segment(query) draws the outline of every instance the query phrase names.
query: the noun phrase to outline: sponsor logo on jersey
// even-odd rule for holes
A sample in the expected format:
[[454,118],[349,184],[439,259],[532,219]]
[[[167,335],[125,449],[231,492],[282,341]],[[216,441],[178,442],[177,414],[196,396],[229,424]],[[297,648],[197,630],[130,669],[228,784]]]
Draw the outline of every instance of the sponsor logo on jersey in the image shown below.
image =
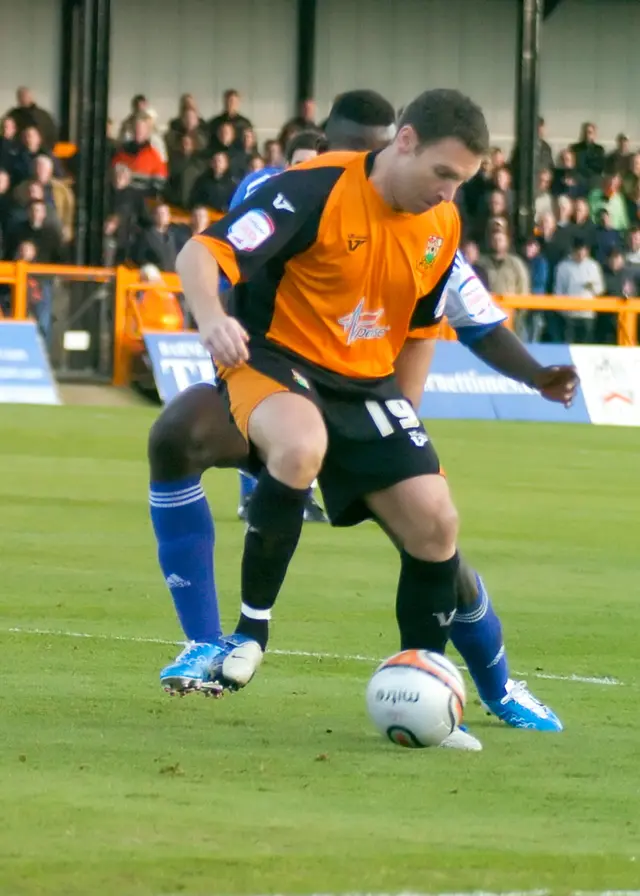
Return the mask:
[[369,340],[383,338],[390,328],[379,323],[384,314],[384,309],[379,309],[375,311],[364,311],[365,300],[363,296],[353,312],[339,319],[338,323],[342,326],[346,335],[347,346],[358,340],[365,339]]
[[423,270],[432,266],[434,263],[441,249],[444,242],[443,238],[433,235],[428,238],[423,258],[419,262],[418,267]]
[[227,239],[238,251],[252,252],[269,239],[275,231],[275,226],[273,221],[267,213],[258,209],[251,209],[231,224],[227,232]]
[[273,202],[273,207],[278,210],[294,213],[296,208],[292,205],[289,201],[282,193],[278,193]]
[[349,234],[347,239],[348,247],[349,252],[355,252],[358,248],[366,243],[368,238],[365,236],[360,236],[353,234]]

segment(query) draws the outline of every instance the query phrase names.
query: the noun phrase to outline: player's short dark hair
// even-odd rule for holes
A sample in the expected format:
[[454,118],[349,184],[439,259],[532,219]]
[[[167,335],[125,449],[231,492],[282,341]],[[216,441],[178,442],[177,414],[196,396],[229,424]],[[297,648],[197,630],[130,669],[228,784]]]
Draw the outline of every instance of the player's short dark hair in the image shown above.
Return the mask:
[[479,106],[461,92],[451,89],[435,89],[424,92],[406,106],[399,123],[399,127],[410,125],[416,132],[420,145],[427,146],[448,138],[455,138],[476,156],[486,155],[489,150],[489,132],[484,114]]
[[287,142],[284,154],[286,161],[290,164],[296,151],[301,150],[314,150],[319,153],[324,151],[326,141],[323,135],[317,131],[307,130],[296,134]]
[[335,99],[325,126],[325,133],[330,147],[351,150],[366,150],[371,148],[371,144],[380,139],[379,134],[394,125],[396,120],[395,111],[391,103],[375,91],[362,89],[344,92]]

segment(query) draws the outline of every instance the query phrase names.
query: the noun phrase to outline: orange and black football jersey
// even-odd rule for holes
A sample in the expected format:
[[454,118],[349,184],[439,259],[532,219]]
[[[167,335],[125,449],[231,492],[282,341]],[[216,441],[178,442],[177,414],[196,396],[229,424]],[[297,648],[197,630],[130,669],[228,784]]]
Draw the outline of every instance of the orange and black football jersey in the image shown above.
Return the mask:
[[352,379],[380,379],[393,373],[394,362],[408,336],[426,336],[442,317],[445,302],[444,289],[461,235],[459,217],[454,203],[443,203],[419,216],[396,212],[387,205],[369,180],[375,153],[328,153],[272,178],[233,211],[196,238],[208,248],[235,289],[234,312],[253,338],[267,341],[341,377]]

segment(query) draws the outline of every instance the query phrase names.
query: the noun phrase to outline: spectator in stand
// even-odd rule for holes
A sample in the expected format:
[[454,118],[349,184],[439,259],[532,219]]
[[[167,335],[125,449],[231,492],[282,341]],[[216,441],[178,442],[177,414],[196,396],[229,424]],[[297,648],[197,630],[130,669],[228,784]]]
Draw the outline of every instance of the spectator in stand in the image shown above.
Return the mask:
[[181,209],[188,209],[191,193],[197,180],[206,168],[206,160],[196,153],[192,137],[184,135],[181,139],[180,150],[171,154],[169,160],[169,175],[164,193],[165,200],[170,204]]
[[191,110],[195,112],[198,118],[198,126],[208,138],[207,126],[205,120],[200,116],[196,100],[192,94],[186,93],[181,96],[179,106],[179,112],[178,116],[170,121],[168,127],[168,131],[175,131],[179,133],[184,119],[183,118],[186,110]]
[[553,188],[553,192],[556,196],[563,194],[575,199],[580,196],[586,196],[588,192],[586,181],[576,167],[575,153],[568,148],[560,152],[559,163],[554,172]]
[[28,206],[30,199],[30,188],[33,183],[39,184],[42,188],[44,200],[49,212],[53,211],[59,221],[62,233],[63,242],[68,245],[73,237],[75,206],[75,198],[70,188],[61,180],[53,177],[53,163],[50,157],[45,155],[40,155],[35,158],[33,178],[20,184],[14,191],[14,198],[16,203],[24,207]]
[[491,240],[491,226],[494,219],[499,218],[504,219],[507,223],[507,230],[511,234],[512,220],[507,207],[507,197],[499,190],[494,190],[486,195],[486,208],[480,209],[476,219],[475,237],[480,246],[483,251],[488,251]]
[[62,235],[62,226],[53,203],[49,197],[49,202],[46,201],[44,187],[38,181],[30,181],[26,192],[19,202],[16,198],[16,190],[11,195],[11,203],[9,211],[8,232],[11,238],[13,252],[16,245],[12,235],[28,221],[30,205],[35,202],[45,202],[46,214],[45,224],[58,230]]
[[112,178],[108,198],[108,214],[111,222],[107,236],[113,236],[115,243],[114,250],[119,263],[129,258],[131,249],[137,238],[142,227],[148,224],[148,219],[143,192],[133,186],[131,172],[126,165],[116,163],[112,170]]
[[[547,294],[550,273],[549,264],[546,258],[542,255],[539,241],[535,237],[531,237],[524,245],[524,258],[529,273],[530,289],[532,295],[543,295]],[[528,311],[522,314],[521,328],[524,339],[529,342],[539,342],[545,330],[546,322],[546,311]]]
[[[635,295],[635,284],[625,267],[625,258],[621,249],[613,248],[609,253],[603,268],[605,289],[605,293],[608,297],[628,299]],[[615,345],[617,341],[617,317],[616,313],[598,312],[596,316],[594,339],[597,343]]]
[[462,243],[461,249],[466,260],[482,284],[489,290],[489,278],[486,270],[480,262],[480,253],[478,245],[474,240],[467,240]]
[[178,252],[178,242],[176,238],[175,229],[171,222],[171,215],[169,207],[162,202],[154,209],[152,227],[142,232],[133,254],[133,260],[140,267],[147,264],[153,265],[165,272],[175,272],[175,264]]
[[246,174],[249,170],[249,167],[252,159],[259,156],[256,141],[256,135],[252,127],[245,130],[243,137],[243,169]]
[[567,257],[571,249],[573,235],[571,231],[566,228],[558,229],[555,215],[548,213],[543,215],[539,223],[540,234],[539,239],[541,252],[549,264],[549,279],[546,292],[551,294],[553,287],[553,278],[557,267],[562,260]]
[[[44,341],[48,344],[51,333],[53,282],[50,278],[27,276],[27,309],[30,316],[34,318]],[[15,261],[23,261],[30,264],[39,262],[37,246],[32,242],[24,241],[16,248]]]
[[[560,263],[555,274],[554,294],[575,298],[594,299],[604,294],[605,288],[601,266],[590,256],[588,247],[582,239],[575,237],[570,257]],[[595,312],[591,310],[560,311],[564,324],[564,332],[554,334],[553,342],[584,343],[592,342],[594,334]]]
[[[537,176],[543,170],[548,170],[553,174],[555,168],[552,151],[549,144],[545,139],[545,120],[541,116],[538,120],[537,137],[534,151],[535,155],[535,169]],[[513,174],[514,178],[518,178],[519,164],[519,148],[516,143],[510,161],[510,167]]]
[[597,129],[594,123],[586,122],[582,127],[580,141],[570,147],[576,157],[576,165],[579,172],[590,186],[603,174],[605,166],[605,152],[603,146],[596,143]]
[[534,203],[534,219],[537,224],[544,213],[553,213],[554,209],[553,197],[551,192],[552,176],[552,172],[546,168],[539,171],[536,195]]
[[215,151],[214,147],[215,139],[219,132],[220,126],[227,123],[233,126],[234,130],[235,149],[242,149],[243,134],[246,129],[253,127],[251,121],[246,117],[240,113],[241,98],[239,92],[234,89],[227,89],[223,95],[223,100],[224,108],[223,112],[209,121],[207,126],[210,143],[210,148]]
[[630,143],[628,136],[620,132],[616,138],[616,149],[605,157],[605,172],[612,174],[619,174],[623,176],[629,171],[631,158]]
[[178,254],[187,242],[194,236],[204,231],[210,225],[210,216],[206,207],[202,206],[195,206],[192,210],[190,216],[190,221],[188,225],[181,225],[175,229],[175,234]]
[[217,133],[211,143],[210,150],[211,155],[222,153],[226,153],[229,163],[229,169],[232,179],[238,182],[243,178],[246,172],[245,162],[246,158],[243,149],[237,149],[235,133],[233,125],[228,122],[223,122],[219,127]]
[[486,194],[496,187],[493,180],[494,174],[494,170],[490,158],[485,158],[481,163],[479,171],[471,180],[464,184],[460,192],[462,192],[464,199],[463,205],[470,222],[474,222],[483,209],[486,205]]
[[265,169],[265,161],[260,155],[252,157],[250,161],[248,167],[248,173],[253,173],[257,171]]
[[559,195],[555,203],[556,209],[557,228],[566,228],[571,229],[573,222],[574,204],[570,197],[563,195]]
[[640,295],[640,226],[631,228],[628,235],[628,249],[625,255],[625,269],[628,276],[632,281],[634,285],[634,295]]
[[611,253],[615,249],[622,251],[623,245],[623,238],[622,233],[611,226],[611,218],[609,213],[606,208],[601,208],[596,215],[595,246],[593,253],[593,257],[603,266]]
[[291,138],[298,132],[310,130],[321,130],[316,122],[316,105],[315,100],[311,98],[307,98],[300,103],[299,114],[288,120],[282,128],[278,137],[278,141],[282,147],[286,147]]
[[588,201],[584,198],[577,198],[574,204],[574,222],[571,231],[572,239],[578,238],[582,239],[589,248],[590,252],[594,251],[596,244],[596,227],[591,217],[591,213]]
[[38,156],[44,154],[49,156],[52,160],[55,177],[60,178],[64,177],[64,172],[58,159],[45,152],[41,135],[36,127],[28,127],[21,133],[21,150],[16,160],[12,178],[12,183],[16,186],[23,181],[29,179],[33,174],[35,161]]
[[37,105],[30,89],[26,87],[19,87],[16,95],[17,105],[6,114],[15,121],[19,136],[29,128],[35,128],[41,136],[42,146],[46,153],[51,153],[57,141],[57,128],[51,114]]
[[139,120],[145,120],[148,125],[148,141],[162,159],[166,162],[167,158],[167,151],[165,141],[157,129],[157,113],[151,108],[147,99],[144,95],[136,95],[131,102],[131,114],[122,122],[118,138],[118,143],[120,147],[136,141],[136,125]]
[[37,247],[37,262],[47,264],[57,264],[62,262],[64,256],[61,232],[59,228],[47,223],[47,209],[44,201],[33,200],[28,209],[27,220],[17,225],[10,233],[9,257],[14,257],[20,244],[26,242],[31,242]]
[[493,146],[490,150],[490,155],[491,165],[493,172],[505,167],[508,167],[503,150],[499,147]]
[[220,152],[213,155],[208,169],[195,182],[190,198],[189,206],[192,208],[200,204],[219,212],[226,212],[236,186],[230,174],[228,157],[226,153]]
[[629,229],[629,219],[627,205],[625,198],[620,190],[622,181],[620,175],[606,175],[601,187],[593,189],[589,195],[589,204],[592,217],[596,222],[601,209],[606,209],[609,215],[611,226],[614,230],[625,231]]
[[640,183],[638,183],[634,194],[627,201],[627,212],[629,219],[630,227],[635,227],[640,226]]
[[263,156],[265,163],[265,167],[274,168],[278,168],[284,170],[285,164],[283,152],[283,148],[277,140],[267,140],[264,145],[264,151]]
[[201,153],[207,149],[208,143],[208,139],[205,128],[201,127],[197,111],[192,108],[187,107],[184,111],[176,126],[170,128],[167,133],[165,139],[169,163],[171,168],[171,156],[181,150],[183,137],[189,137],[193,144],[194,152]]
[[513,219],[516,206],[515,193],[512,187],[512,175],[508,168],[502,167],[495,171],[493,179],[496,189],[502,192],[505,198],[508,216]]
[[116,154],[112,162],[112,166],[123,165],[128,168],[131,173],[131,184],[148,196],[157,196],[163,190],[167,176],[167,164],[150,142],[151,123],[148,117],[140,117],[135,120],[134,131],[134,140],[124,144]]
[[634,154],[630,157],[628,169],[623,176],[623,191],[628,201],[636,195],[637,188],[640,183],[640,152]]
[[507,234],[500,230],[492,232],[490,243],[490,249],[488,254],[481,258],[481,263],[487,273],[490,291],[497,295],[525,295],[530,293],[530,287],[528,271],[523,261],[514,253],[510,251],[510,240]]
[[[496,230],[491,234],[490,251],[481,261],[487,272],[490,291],[497,295],[524,295],[529,294],[530,290],[529,276],[528,271],[522,259],[510,251],[510,238],[504,231]],[[523,333],[523,314],[518,312],[515,316],[516,323],[515,328],[518,333]]]
[[7,171],[12,182],[15,180],[14,173],[16,165],[20,165],[19,159],[23,151],[23,146],[19,140],[17,134],[17,125],[12,117],[8,116],[3,119],[0,135],[0,169]]
[[11,184],[9,174],[6,170],[0,169],[0,259],[4,258],[4,249],[6,242],[6,234],[10,219],[10,214],[12,203],[10,192]]

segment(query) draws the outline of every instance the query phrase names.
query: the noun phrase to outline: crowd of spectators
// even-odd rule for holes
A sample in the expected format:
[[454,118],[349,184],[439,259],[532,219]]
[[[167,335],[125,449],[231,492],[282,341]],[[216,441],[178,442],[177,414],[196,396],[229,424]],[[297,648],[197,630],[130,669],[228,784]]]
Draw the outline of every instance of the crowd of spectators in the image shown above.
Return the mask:
[[[640,151],[634,152],[626,135],[618,134],[614,151],[606,154],[593,123],[585,123],[578,141],[555,155],[545,137],[545,122],[540,118],[535,153],[536,168],[535,231],[523,245],[516,240],[514,179],[518,176],[519,154],[517,145],[509,155],[495,146],[476,177],[460,190],[457,198],[463,223],[465,254],[489,289],[496,294],[556,294],[590,299],[602,295],[626,298],[640,294]],[[180,248],[192,233],[203,231],[213,215],[226,212],[235,187],[248,172],[283,165],[283,146],[299,130],[320,129],[313,100],[304,101],[297,116],[284,124],[278,136],[260,147],[251,121],[243,114],[239,92],[226,90],[220,114],[205,122],[193,94],[182,95],[177,115],[162,132],[149,100],[141,94],[132,98],[131,111],[117,132],[109,124],[108,212],[104,227],[104,261],[108,264],[124,263],[172,271]],[[75,204],[72,178],[53,153],[57,134],[53,117],[38,105],[28,88],[19,88],[16,105],[0,121],[0,258],[55,263],[66,259],[73,239]],[[530,340],[615,342],[615,316],[584,312],[524,312],[519,318],[520,333]]]

